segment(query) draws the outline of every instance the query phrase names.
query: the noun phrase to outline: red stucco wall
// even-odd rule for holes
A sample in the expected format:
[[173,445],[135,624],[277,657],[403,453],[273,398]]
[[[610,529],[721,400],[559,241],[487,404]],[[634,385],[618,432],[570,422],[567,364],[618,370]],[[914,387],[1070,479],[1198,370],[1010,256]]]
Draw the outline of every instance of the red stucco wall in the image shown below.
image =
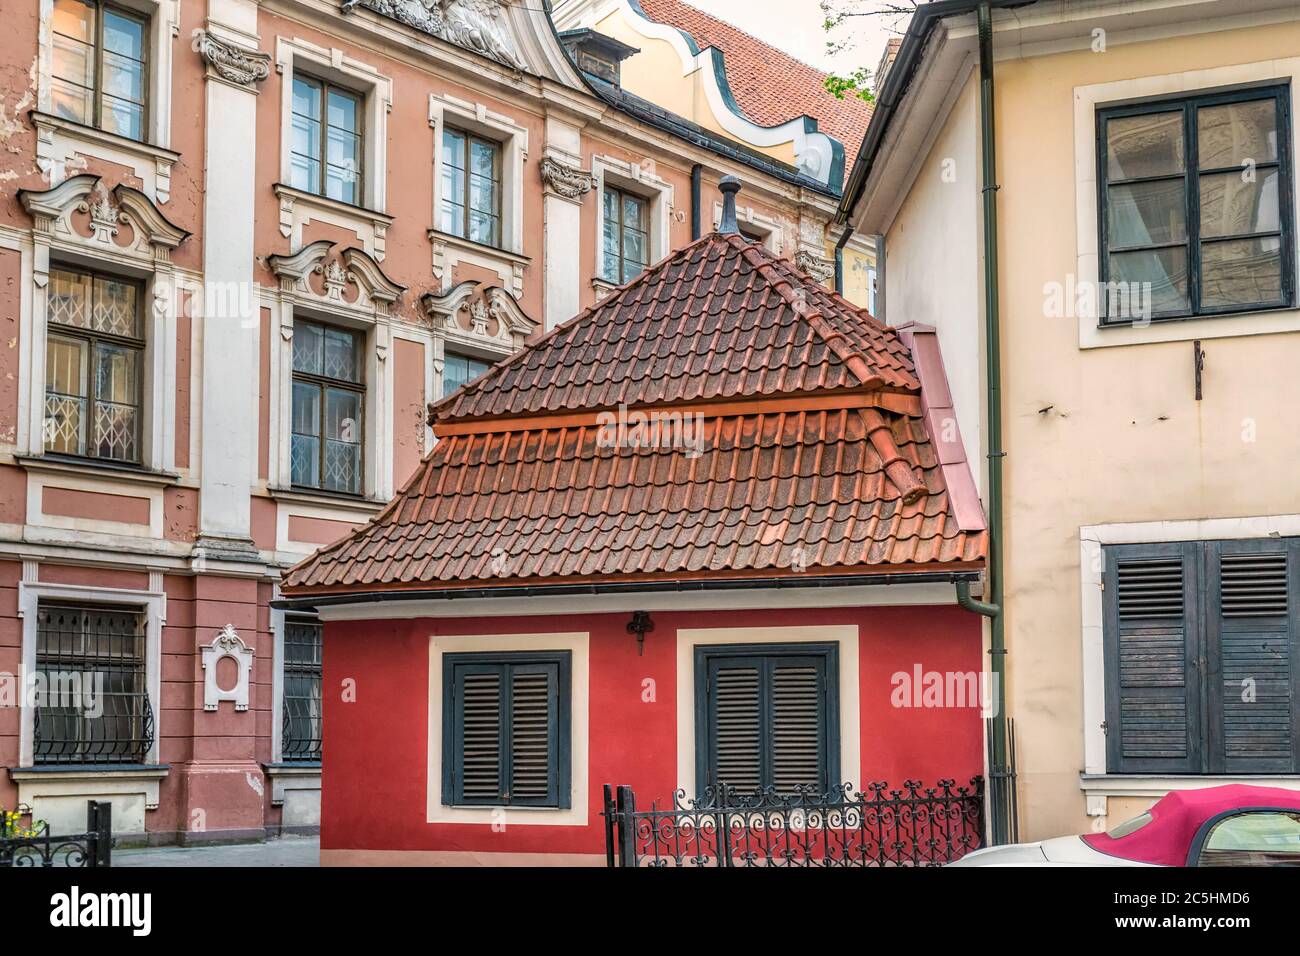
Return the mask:
[[[931,783],[944,776],[964,782],[983,771],[979,708],[895,708],[891,703],[891,675],[920,665],[927,671],[979,671],[982,663],[980,619],[955,607],[653,614],[655,630],[646,637],[644,656],[637,657],[636,640],[626,633],[627,614],[479,619],[331,622],[326,625],[324,682],[325,748],[322,805],[323,850],[426,850],[526,853],[602,853],[601,784],[631,784],[640,805],[669,797],[676,786],[676,632],[679,628],[856,624],[859,630],[863,778],[899,785],[909,777]],[[590,633],[590,721],[589,820],[587,827],[519,825],[495,833],[490,825],[427,824],[429,637],[438,635],[553,633],[578,631]],[[642,702],[642,681],[655,680],[655,701]]]

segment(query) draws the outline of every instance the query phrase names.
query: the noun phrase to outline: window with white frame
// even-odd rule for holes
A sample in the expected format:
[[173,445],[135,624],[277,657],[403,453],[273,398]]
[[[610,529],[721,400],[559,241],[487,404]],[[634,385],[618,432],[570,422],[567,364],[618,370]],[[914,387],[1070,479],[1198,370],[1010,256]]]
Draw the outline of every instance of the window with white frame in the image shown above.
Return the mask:
[[48,288],[48,330],[46,348],[44,447],[47,452],[133,463],[141,462],[142,373],[145,347],[141,305],[142,285],[133,280],[66,267],[51,267]]
[[96,0],[54,0],[52,25],[51,107],[54,115],[136,140],[145,140],[147,133],[147,74],[150,25],[148,19],[122,7]]
[[648,265],[649,243],[649,203],[645,198],[607,184],[602,189],[603,223],[602,228],[602,277],[607,281],[617,284],[628,282],[640,275]]
[[42,600],[38,603],[35,664],[38,696],[33,725],[33,758],[35,764],[143,764],[154,743],[154,719],[147,686],[146,655],[146,615],[142,609],[116,605],[100,605],[70,601]]
[[365,390],[363,374],[364,333],[307,320],[295,320],[293,340],[291,479],[294,486],[356,495],[361,493],[363,469],[363,406]]
[[363,198],[363,164],[364,96],[299,71],[292,76],[292,121],[290,186],[350,204],[360,204]]
[[444,127],[442,138],[442,199],[440,228],[443,232],[488,246],[499,247],[502,241],[501,216],[502,173],[501,147],[498,142],[451,127]]

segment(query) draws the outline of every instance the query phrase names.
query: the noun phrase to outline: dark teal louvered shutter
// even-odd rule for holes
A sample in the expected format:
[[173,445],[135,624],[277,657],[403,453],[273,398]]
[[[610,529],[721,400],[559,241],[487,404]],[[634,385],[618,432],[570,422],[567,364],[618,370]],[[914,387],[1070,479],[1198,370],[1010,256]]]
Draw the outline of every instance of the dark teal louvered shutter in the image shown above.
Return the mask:
[[1297,565],[1300,552],[1294,539],[1259,539],[1255,540],[1212,542],[1206,554],[1212,585],[1208,588],[1207,649],[1212,690],[1207,718],[1210,742],[1211,773],[1295,773],[1300,766],[1297,702],[1297,587],[1300,583]]
[[696,648],[696,675],[697,787],[702,788],[723,784],[745,794],[769,786],[784,794],[808,787],[823,793],[838,782],[838,648],[833,644],[752,646],[702,646]]
[[1195,545],[1181,543],[1107,547],[1104,580],[1107,757],[1110,772],[1198,773],[1202,765],[1201,705],[1202,701],[1198,635],[1199,577]]
[[464,805],[569,807],[570,751],[569,728],[570,656],[569,652],[537,654],[457,654],[444,656],[443,797],[445,804]]

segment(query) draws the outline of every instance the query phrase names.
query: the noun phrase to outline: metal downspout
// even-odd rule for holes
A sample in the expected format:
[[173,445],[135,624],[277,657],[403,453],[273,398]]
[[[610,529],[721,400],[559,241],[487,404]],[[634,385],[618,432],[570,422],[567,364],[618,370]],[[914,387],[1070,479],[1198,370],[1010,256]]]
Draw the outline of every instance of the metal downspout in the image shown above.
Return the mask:
[[693,241],[699,239],[702,233],[701,219],[702,215],[701,205],[702,179],[703,164],[696,163],[692,167],[690,177],[691,202],[690,213],[691,237]]
[[990,665],[1000,703],[992,717],[989,741],[991,841],[995,846],[1009,841],[1015,830],[1013,780],[1010,776],[1006,706],[1006,662],[1003,566],[1003,444],[1002,433],[997,198],[994,101],[995,97],[990,4],[984,0],[977,9],[980,83],[980,107],[985,315],[989,543],[988,547],[986,601],[977,602],[969,596],[969,585],[958,584],[958,598],[961,605],[990,618]]
[[834,291],[843,296],[843,249],[855,231],[852,227],[846,225],[834,247]]

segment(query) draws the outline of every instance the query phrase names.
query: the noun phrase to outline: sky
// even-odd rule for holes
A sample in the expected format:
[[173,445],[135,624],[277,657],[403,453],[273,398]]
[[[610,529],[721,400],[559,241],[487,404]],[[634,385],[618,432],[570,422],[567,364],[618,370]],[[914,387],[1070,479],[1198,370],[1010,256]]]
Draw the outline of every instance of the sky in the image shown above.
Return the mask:
[[856,34],[853,48],[837,56],[829,56],[824,48],[829,35],[821,28],[825,17],[817,0],[685,0],[692,5],[730,23],[804,61],[826,72],[846,74],[860,66],[875,68],[891,33],[878,17],[861,17],[850,19],[835,35],[836,40],[852,31]]

